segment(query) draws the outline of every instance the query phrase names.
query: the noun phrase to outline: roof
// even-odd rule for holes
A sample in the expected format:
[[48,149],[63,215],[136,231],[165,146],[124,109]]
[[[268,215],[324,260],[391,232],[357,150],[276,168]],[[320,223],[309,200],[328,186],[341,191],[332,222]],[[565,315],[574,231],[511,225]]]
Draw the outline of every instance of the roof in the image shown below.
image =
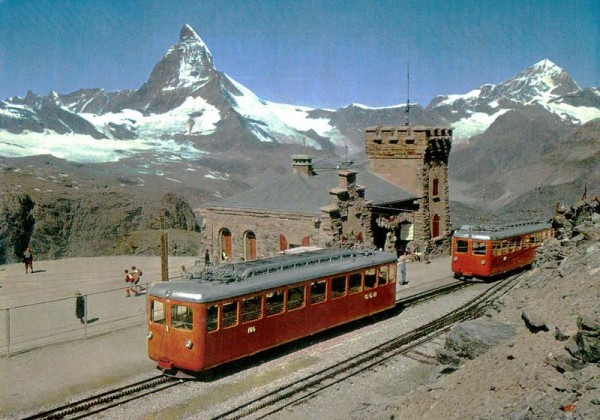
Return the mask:
[[330,248],[298,254],[290,254],[264,259],[232,264],[223,264],[213,269],[195,274],[191,280],[187,280],[157,283],[150,286],[148,293],[151,296],[196,303],[212,302],[272,289],[312,279],[316,279],[369,267],[396,262],[397,255],[381,251],[369,250],[362,251],[334,249]]
[[544,222],[525,222],[525,223],[490,226],[482,226],[464,225],[459,229],[454,232],[453,237],[487,240],[496,240],[520,235],[527,234],[549,229],[552,227],[550,223]]
[[[330,205],[330,191],[338,186],[338,174],[336,169],[320,170],[315,176],[309,176],[297,173],[292,173],[282,176],[277,179],[236,195],[229,197],[218,203],[210,203],[206,207],[217,207],[309,213],[320,214],[320,208]],[[376,205],[411,200],[416,198],[414,194],[368,171],[365,170],[357,173],[356,184],[366,188],[365,197]]]

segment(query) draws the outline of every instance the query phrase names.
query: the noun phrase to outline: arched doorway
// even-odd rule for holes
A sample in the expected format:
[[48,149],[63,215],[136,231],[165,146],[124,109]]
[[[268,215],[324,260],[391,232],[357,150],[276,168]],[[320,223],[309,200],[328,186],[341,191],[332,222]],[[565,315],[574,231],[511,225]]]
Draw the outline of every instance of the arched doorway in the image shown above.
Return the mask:
[[248,231],[244,233],[244,260],[248,261],[256,259],[257,254],[256,243],[256,236],[253,231]]
[[232,257],[232,235],[230,230],[226,228],[222,228],[219,232],[219,259],[222,261],[231,261]]
[[409,222],[401,222],[398,227],[397,237],[396,248],[401,255],[406,250],[408,243],[414,240],[414,225]]
[[285,251],[288,247],[288,245],[286,237],[282,234],[281,235],[280,233],[279,238],[280,251]]

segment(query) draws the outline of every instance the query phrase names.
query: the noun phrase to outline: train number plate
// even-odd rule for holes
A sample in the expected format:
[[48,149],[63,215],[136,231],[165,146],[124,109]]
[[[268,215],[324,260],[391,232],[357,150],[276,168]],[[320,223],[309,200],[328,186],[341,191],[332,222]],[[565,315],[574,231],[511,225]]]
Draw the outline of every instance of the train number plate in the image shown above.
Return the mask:
[[368,293],[364,295],[365,300],[366,300],[378,297],[377,296],[377,291],[373,291],[375,292]]

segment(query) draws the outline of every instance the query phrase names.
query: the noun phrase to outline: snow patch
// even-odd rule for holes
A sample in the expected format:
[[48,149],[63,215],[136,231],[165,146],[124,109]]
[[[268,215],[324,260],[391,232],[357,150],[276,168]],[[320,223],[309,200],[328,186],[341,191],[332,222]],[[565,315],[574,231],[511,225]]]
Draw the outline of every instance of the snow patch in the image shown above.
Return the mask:
[[42,133],[28,132],[21,134],[14,134],[6,132],[0,132],[0,155],[6,157],[21,157],[43,155],[51,155],[58,158],[79,163],[92,163],[115,162],[142,152],[155,151],[165,154],[174,154],[192,159],[197,159],[206,153],[194,148],[190,142],[179,143],[169,139],[137,139],[131,140],[95,139],[90,136],[78,134],[70,134],[60,135],[52,131],[47,130]]
[[473,113],[469,118],[464,118],[452,124],[454,128],[454,140],[458,143],[472,136],[483,132],[501,115],[509,111],[508,109],[502,109],[491,115],[485,114],[487,113],[477,112]]
[[151,114],[146,116],[136,110],[126,109],[118,113],[110,113],[99,115],[85,113],[79,114],[107,136],[112,137],[109,127],[109,123],[127,126],[136,131],[139,137],[160,138],[164,136],[172,136],[176,134],[190,134],[205,135],[212,134],[216,129],[216,125],[221,119],[219,110],[201,97],[187,97],[183,104],[163,114]]

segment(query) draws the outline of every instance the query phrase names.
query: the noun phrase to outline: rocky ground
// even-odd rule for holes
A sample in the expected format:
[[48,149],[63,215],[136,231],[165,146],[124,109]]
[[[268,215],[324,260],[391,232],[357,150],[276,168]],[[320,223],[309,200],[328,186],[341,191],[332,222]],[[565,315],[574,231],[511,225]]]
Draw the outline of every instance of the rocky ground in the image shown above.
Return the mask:
[[433,381],[404,396],[399,404],[389,404],[385,407],[372,407],[373,418],[389,417],[407,419],[415,418],[444,419],[464,418],[495,419],[600,418],[600,204],[597,197],[566,210],[553,220],[558,236],[547,243],[539,256],[537,265],[524,281],[483,318],[457,327],[447,338],[445,349],[438,354],[441,363],[440,373]]

